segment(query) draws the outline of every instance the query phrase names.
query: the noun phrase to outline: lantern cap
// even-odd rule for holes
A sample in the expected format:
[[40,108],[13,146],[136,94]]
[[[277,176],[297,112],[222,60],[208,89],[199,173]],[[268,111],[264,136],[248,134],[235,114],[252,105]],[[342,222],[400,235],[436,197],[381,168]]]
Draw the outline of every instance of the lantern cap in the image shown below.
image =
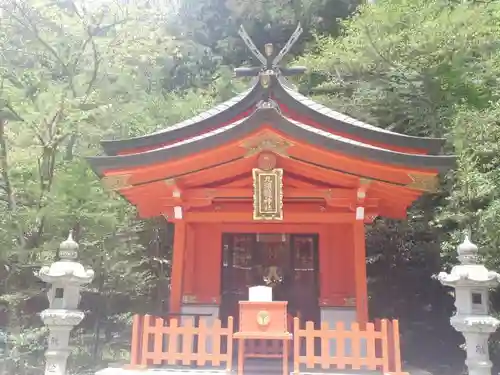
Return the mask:
[[59,258],[62,260],[70,260],[72,261],[78,258],[78,254],[79,246],[77,242],[73,240],[73,230],[70,230],[69,234],[67,239],[60,244],[59,251]]

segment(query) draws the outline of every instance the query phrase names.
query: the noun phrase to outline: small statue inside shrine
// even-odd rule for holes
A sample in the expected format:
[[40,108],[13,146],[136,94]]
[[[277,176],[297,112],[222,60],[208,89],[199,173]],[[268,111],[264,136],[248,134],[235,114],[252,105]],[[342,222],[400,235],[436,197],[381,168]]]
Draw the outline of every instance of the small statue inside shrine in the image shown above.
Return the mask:
[[263,277],[263,280],[267,286],[274,287],[279,284],[283,282],[283,276],[281,272],[281,269],[277,266],[269,266],[268,268],[267,266],[265,273]]

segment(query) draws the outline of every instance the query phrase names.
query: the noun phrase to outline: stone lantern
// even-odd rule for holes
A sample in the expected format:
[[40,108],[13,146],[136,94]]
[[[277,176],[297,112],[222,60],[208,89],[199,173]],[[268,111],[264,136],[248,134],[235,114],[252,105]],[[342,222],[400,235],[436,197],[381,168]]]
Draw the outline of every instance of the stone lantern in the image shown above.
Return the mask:
[[465,337],[466,349],[466,363],[470,375],[491,375],[492,364],[489,359],[488,342],[489,336],[496,331],[500,321],[489,315],[489,290],[497,286],[500,280],[500,275],[492,271],[488,271],[486,267],[478,262],[478,248],[466,237],[464,241],[457,249],[460,264],[453,267],[450,274],[443,272],[439,274],[438,279],[444,285],[455,288],[455,303],[456,311],[450,320],[452,326]]
[[95,273],[91,270],[87,270],[77,261],[79,245],[73,240],[71,231],[67,240],[61,243],[59,251],[59,260],[53,263],[50,267],[46,266],[41,268],[38,277],[43,281],[51,285],[47,295],[49,302],[49,308],[41,312],[41,319],[49,329],[48,349],[45,354],[46,362],[45,375],[65,375],[67,362],[70,353],[69,338],[71,330],[83,320],[85,314],[77,309],[80,301],[80,290],[83,285],[91,282]]

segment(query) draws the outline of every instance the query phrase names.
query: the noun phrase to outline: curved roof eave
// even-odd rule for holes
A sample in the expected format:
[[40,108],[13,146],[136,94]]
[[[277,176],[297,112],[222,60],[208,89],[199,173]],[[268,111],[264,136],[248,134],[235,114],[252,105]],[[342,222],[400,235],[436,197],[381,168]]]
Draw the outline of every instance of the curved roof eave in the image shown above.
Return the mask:
[[446,140],[442,138],[436,138],[409,136],[399,133],[393,132],[371,125],[335,111],[332,109],[314,101],[291,89],[288,84],[286,78],[280,77],[274,81],[273,93],[278,101],[304,115],[321,124],[325,128],[333,132],[340,134],[350,135],[362,140],[369,141],[384,145],[412,149],[421,150],[429,154],[434,155],[438,154],[441,150]]
[[100,143],[107,155],[114,156],[124,151],[152,147],[177,141],[177,140],[190,138],[212,129],[223,123],[226,123],[254,106],[262,97],[262,91],[258,79],[254,79],[249,89],[222,103],[206,111],[173,125],[159,131],[142,136],[127,139],[113,140],[105,140]]
[[178,159],[198,153],[202,150],[214,149],[223,144],[236,141],[249,135],[264,124],[294,139],[299,139],[311,145],[350,156],[358,158],[411,169],[424,169],[436,171],[446,171],[452,168],[455,162],[455,156],[443,156],[406,154],[373,146],[332,134],[284,117],[275,108],[262,108],[255,111],[252,115],[233,123],[204,134],[157,149],[141,153],[118,156],[111,156],[91,157],[86,159],[98,175],[102,175],[106,170],[127,168],[144,166],[164,162],[170,159]]

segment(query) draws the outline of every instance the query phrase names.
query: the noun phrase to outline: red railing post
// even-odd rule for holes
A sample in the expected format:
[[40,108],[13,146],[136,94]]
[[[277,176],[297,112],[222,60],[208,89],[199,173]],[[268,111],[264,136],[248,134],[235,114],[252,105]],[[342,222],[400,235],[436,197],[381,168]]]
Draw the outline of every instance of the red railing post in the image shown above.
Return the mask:
[[382,319],[380,323],[381,325],[381,348],[382,366],[382,370],[384,374],[390,372],[390,356],[389,343],[391,342],[389,334],[389,329],[388,327],[389,323],[387,319]]
[[[227,336],[226,362],[226,372],[229,373],[232,371],[232,367],[233,345],[233,327],[234,323],[233,321],[233,317],[229,316],[231,317],[228,317],[228,321],[226,330]],[[221,339],[220,337],[216,339]]]
[[133,316],[132,331],[131,347],[131,351],[130,366],[137,366],[142,364],[141,356],[142,354],[142,341],[144,318],[137,314]]
[[294,340],[293,345],[293,353],[294,369],[293,371],[294,375],[298,375],[300,370],[300,341],[301,343],[300,336],[300,321],[298,317],[293,318],[293,336]]
[[392,364],[391,372],[398,374],[402,373],[401,355],[400,346],[399,320],[393,320],[391,330],[391,337],[392,349],[391,354],[392,360]]

